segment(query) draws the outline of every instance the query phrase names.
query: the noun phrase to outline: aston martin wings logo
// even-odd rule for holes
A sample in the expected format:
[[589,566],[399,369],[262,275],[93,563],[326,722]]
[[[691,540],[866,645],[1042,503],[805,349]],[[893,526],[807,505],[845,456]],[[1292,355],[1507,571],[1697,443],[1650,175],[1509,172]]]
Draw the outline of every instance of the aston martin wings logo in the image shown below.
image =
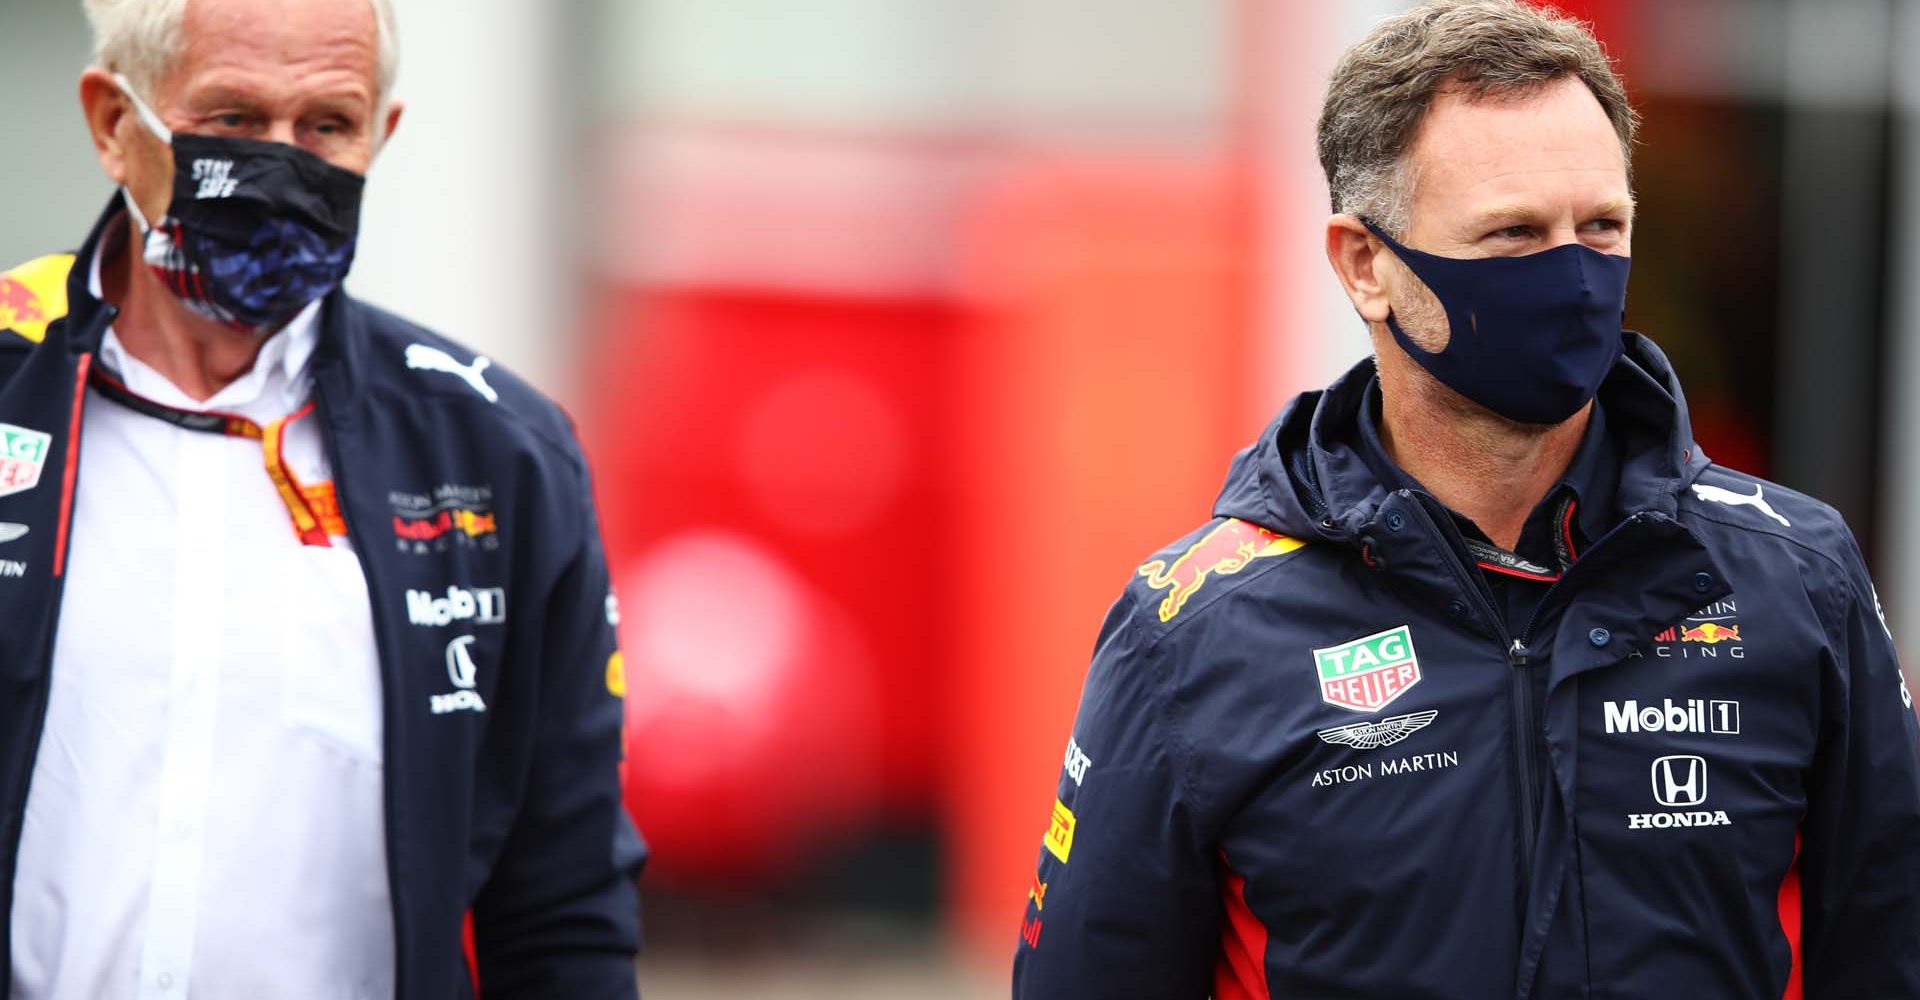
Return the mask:
[[1371,750],[1396,744],[1431,723],[1437,716],[1437,711],[1430,710],[1383,719],[1378,722],[1361,722],[1323,730],[1318,733],[1319,737],[1329,744],[1350,746],[1363,750]]

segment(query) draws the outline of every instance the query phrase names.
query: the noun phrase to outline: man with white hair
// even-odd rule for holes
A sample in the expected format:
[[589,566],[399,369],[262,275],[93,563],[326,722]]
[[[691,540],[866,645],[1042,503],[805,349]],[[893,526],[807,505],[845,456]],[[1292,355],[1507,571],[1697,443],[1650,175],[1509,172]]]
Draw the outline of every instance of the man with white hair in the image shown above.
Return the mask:
[[1635,213],[1629,170],[1636,118],[1610,60],[1584,25],[1521,0],[1431,0],[1384,21],[1342,57],[1329,83],[1317,136],[1334,209],[1323,230],[1329,263],[1368,332],[1373,355],[1324,390],[1301,394],[1232,465],[1209,523],[1143,564],[1106,621],[1071,732],[1026,907],[1013,975],[1017,1000],[1317,998],[1456,1000],[1598,998],[1916,1000],[1920,988],[1920,726],[1861,555],[1840,516],[1816,500],[1710,462],[1693,439],[1678,378],[1651,339],[1622,330]]
[[104,173],[119,188],[77,253],[46,256],[0,276],[0,921],[0,982],[7,1000],[227,997],[432,998],[497,998],[633,998],[642,846],[622,808],[618,771],[625,682],[587,466],[564,413],[486,357],[345,295],[365,176],[403,112],[391,95],[397,51],[388,0],[86,0],[97,56],[80,80],[80,100]]

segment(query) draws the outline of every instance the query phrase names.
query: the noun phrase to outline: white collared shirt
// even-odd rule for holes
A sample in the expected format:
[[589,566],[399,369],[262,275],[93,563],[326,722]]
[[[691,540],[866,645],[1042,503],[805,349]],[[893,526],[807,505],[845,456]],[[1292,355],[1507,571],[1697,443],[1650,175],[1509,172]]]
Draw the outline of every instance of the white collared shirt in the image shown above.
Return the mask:
[[[51,694],[28,797],[12,903],[12,996],[17,1000],[360,1000],[393,996],[394,948],[384,837],[381,690],[370,605],[362,567],[343,537],[330,548],[303,545],[265,469],[260,441],[187,430],[88,393],[65,591],[53,655]],[[129,353],[109,330],[97,358],[138,395],[177,409],[226,411],[265,424],[297,411],[312,394],[307,368],[319,335],[317,302],[265,343],[252,370],[205,402],[196,402]],[[308,486],[331,479],[318,416],[288,425],[284,447],[291,470]]]

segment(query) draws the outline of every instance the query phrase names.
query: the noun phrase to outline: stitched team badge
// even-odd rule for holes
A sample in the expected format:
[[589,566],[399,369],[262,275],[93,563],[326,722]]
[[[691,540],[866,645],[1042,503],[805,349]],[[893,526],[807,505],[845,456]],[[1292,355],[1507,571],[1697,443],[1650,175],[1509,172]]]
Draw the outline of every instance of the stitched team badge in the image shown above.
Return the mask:
[[1373,712],[1390,705],[1422,678],[1408,626],[1404,625],[1335,646],[1313,651],[1323,700],[1335,706],[1359,712]]
[[0,496],[22,493],[35,487],[39,482],[52,439],[49,434],[14,425],[0,423]]

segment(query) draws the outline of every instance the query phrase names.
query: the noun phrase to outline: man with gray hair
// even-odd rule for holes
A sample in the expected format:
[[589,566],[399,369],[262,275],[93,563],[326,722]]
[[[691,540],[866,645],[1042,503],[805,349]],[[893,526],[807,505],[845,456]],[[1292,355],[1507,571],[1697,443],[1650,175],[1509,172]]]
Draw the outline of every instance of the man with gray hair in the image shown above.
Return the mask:
[[49,255],[0,275],[0,922],[0,999],[429,998],[634,998],[638,875],[646,853],[624,811],[618,777],[625,678],[587,466],[566,415],[523,382],[459,344],[354,300],[340,288],[354,255],[364,179],[403,112],[392,96],[397,45],[388,0],[84,0],[97,46],[78,93],[101,166],[117,189],[78,253]]
[[1071,734],[1017,949],[1016,998],[1487,998],[1502,997],[1920,998],[1920,725],[1860,553],[1842,519],[1819,501],[1712,463],[1692,439],[1679,382],[1653,341],[1622,329],[1634,214],[1629,168],[1636,118],[1606,56],[1584,25],[1516,0],[1434,0],[1383,22],[1339,61],[1319,120],[1319,150],[1333,196],[1326,255],[1369,334],[1373,355],[1325,390],[1302,394],[1233,465],[1210,522],[1144,564],[1105,622]]

